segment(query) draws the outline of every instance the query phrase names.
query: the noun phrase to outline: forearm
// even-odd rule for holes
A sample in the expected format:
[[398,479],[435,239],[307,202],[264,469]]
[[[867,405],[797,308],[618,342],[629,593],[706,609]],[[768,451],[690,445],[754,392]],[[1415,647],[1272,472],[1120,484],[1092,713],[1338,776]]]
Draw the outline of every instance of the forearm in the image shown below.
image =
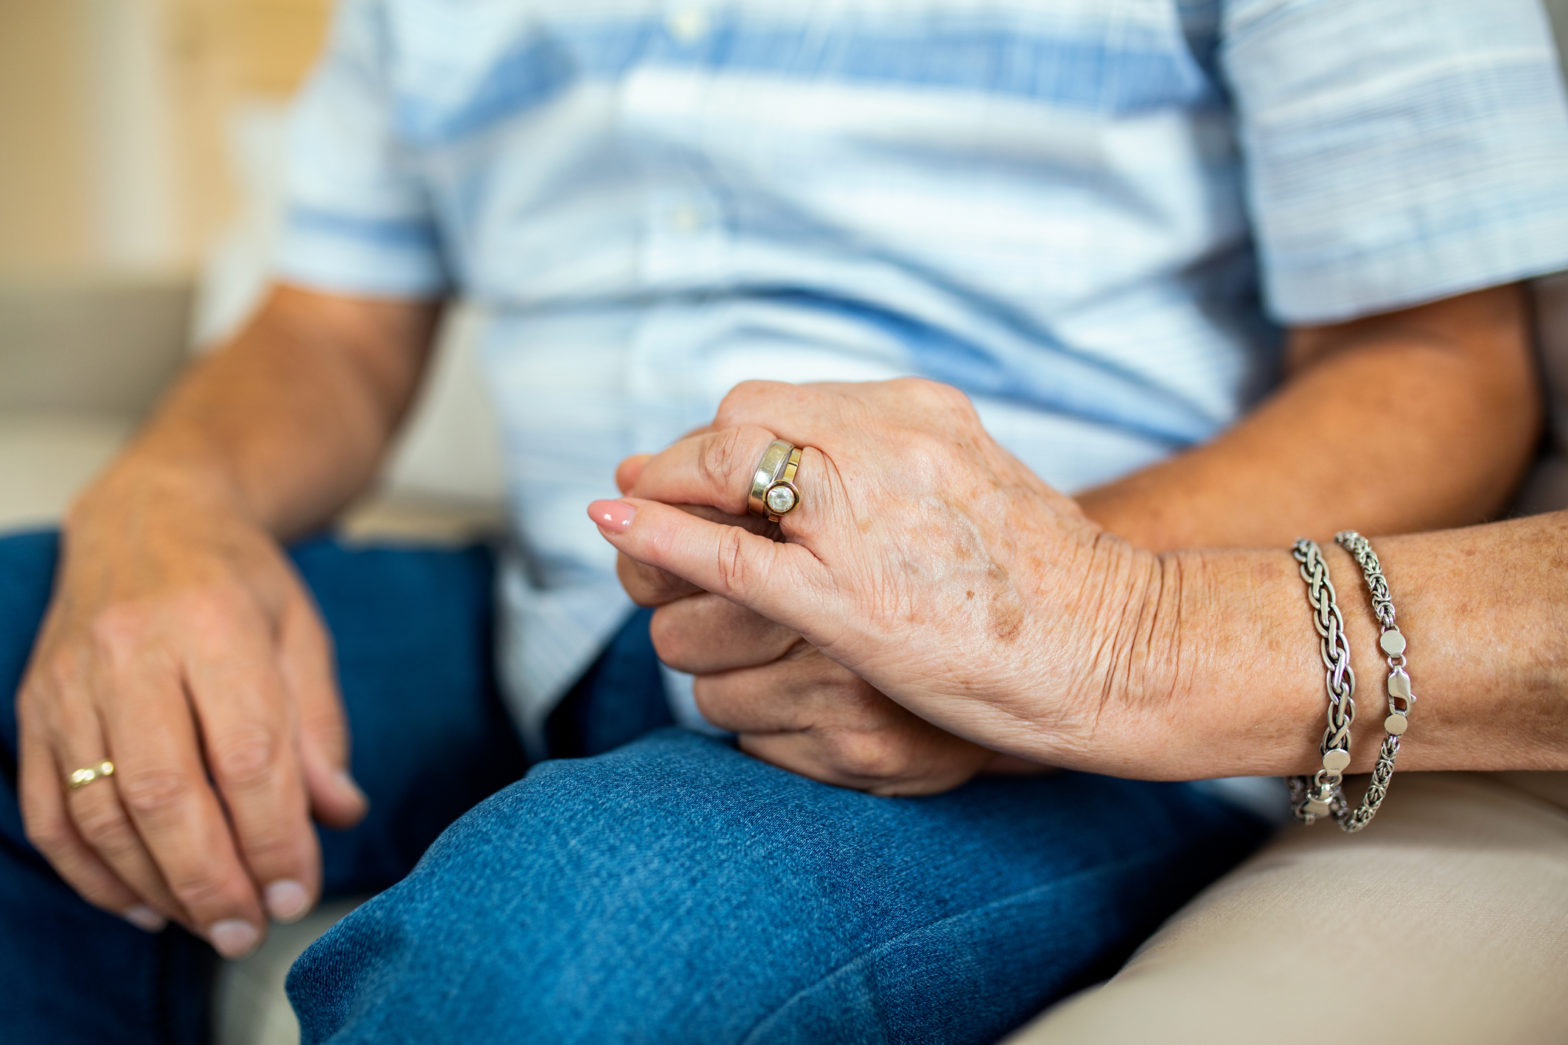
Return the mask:
[[[1568,564],[1568,512],[1461,530],[1377,539],[1375,544],[1408,646],[1408,670],[1416,697],[1399,759],[1400,770],[1568,769],[1568,586],[1561,582]],[[1164,620],[1147,652],[1150,689],[1128,694],[1125,706],[1168,708],[1168,728],[1149,738],[1150,752],[1172,777],[1306,773],[1316,769],[1327,704],[1323,665],[1305,586],[1293,557],[1281,549],[1181,552],[1163,556],[1155,616]],[[1361,570],[1350,556],[1323,537],[1322,543],[1345,626],[1357,683],[1351,772],[1368,772],[1382,740],[1388,670],[1377,644],[1379,633]]]
[[1369,534],[1411,532],[1477,523],[1502,508],[1526,465],[1537,436],[1540,412],[1519,289],[1500,288],[1392,316],[1301,335],[1314,355],[1310,364],[1299,365],[1278,391],[1233,428],[1207,444],[1080,496],[1079,501],[1090,518],[1141,547],[1162,551],[1180,548],[1284,546],[1302,534],[1353,528]]
[[[417,386],[436,313],[433,307],[377,305],[364,310],[377,318],[368,322],[342,303],[297,291],[278,291],[232,342],[192,366],[131,445],[79,500],[73,520],[107,499],[119,506],[126,495],[154,498],[176,496],[220,502],[280,537],[321,525],[370,481]],[[382,350],[378,342],[401,342],[405,347]]]

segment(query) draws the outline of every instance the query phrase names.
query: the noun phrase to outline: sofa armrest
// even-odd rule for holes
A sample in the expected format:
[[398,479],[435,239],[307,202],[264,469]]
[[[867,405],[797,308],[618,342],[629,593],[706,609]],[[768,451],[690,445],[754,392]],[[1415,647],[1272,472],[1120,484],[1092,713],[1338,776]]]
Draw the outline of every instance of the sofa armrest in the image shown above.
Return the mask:
[[185,274],[151,275],[88,274],[13,277],[0,280],[0,416],[33,411],[58,410],[138,419],[146,414],[186,358],[193,298],[193,281]]

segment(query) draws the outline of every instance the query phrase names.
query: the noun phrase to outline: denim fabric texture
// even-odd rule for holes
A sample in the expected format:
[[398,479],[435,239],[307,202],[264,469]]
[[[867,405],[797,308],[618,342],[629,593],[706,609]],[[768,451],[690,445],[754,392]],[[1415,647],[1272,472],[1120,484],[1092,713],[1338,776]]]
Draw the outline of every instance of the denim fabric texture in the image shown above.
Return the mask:
[[[308,1042],[989,1042],[1066,992],[1110,971],[1170,912],[1264,838],[1265,822],[1187,785],[1134,782],[1077,774],[982,779],[942,796],[886,799],[819,784],[749,758],[725,741],[673,728],[643,614],[630,620],[552,718],[547,732],[562,757],[526,768],[490,671],[492,558],[486,549],[351,548],[316,540],[292,552],[333,633],[354,740],[353,771],[372,798],[371,816],[351,832],[321,831],[329,894],[385,889],[306,951],[289,975],[289,990]],[[15,719],[6,715],[0,822],[0,1026],[7,1041],[204,1041],[211,951],[179,929],[150,936],[80,901],[24,839],[16,802]],[[58,549],[53,533],[0,538],[0,679],[15,688],[48,596]]]
[[979,1043],[993,1041],[1065,993],[1110,973],[1164,917],[1263,837],[1262,821],[1183,785],[1134,782],[1070,773],[1027,779],[988,778],[932,798],[888,799],[823,785],[756,761],[717,739],[671,728],[594,758],[546,762],[460,819],[431,847],[412,874],[341,921],[300,958],[289,976],[289,991],[309,1043],[465,1040],[594,1043]]

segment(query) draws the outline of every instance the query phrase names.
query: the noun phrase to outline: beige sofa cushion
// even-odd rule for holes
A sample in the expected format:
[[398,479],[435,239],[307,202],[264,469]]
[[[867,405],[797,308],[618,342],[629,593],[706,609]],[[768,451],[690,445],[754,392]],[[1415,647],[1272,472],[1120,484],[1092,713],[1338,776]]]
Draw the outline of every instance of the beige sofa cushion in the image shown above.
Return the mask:
[[1082,992],[1009,1040],[1008,1045],[1115,1045],[1152,1041],[1167,1045],[1315,1045],[1336,1040],[1433,1045],[1548,1045],[1568,1038],[1568,774],[1411,774],[1397,777],[1378,819],[1361,835],[1348,836],[1331,827],[1293,828],[1178,912],[1107,985]]

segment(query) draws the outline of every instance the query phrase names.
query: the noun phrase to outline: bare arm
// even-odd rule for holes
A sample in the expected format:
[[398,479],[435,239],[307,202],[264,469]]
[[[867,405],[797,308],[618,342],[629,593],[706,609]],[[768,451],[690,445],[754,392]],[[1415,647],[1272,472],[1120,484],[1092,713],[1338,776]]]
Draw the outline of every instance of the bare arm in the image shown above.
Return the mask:
[[[1400,756],[1400,770],[1568,769],[1568,512],[1464,529],[1375,540],[1405,636],[1415,702]],[[1166,652],[1143,662],[1168,668],[1157,692],[1129,693],[1129,705],[1165,706],[1171,714],[1170,730],[1150,732],[1151,747],[1183,747],[1169,775],[1276,774],[1314,771],[1326,705],[1323,668],[1302,581],[1293,558],[1281,550],[1217,550],[1164,555],[1162,596],[1168,628],[1149,641]],[[1385,667],[1377,647],[1378,631],[1360,569],[1349,555],[1323,541],[1357,676],[1358,719],[1353,729],[1353,772],[1370,769],[1383,733]]]
[[1380,316],[1327,327],[1296,329],[1289,338],[1285,380],[1277,391],[1229,431],[1204,445],[1079,496],[1084,512],[1113,532],[1150,550],[1221,546],[1284,546],[1299,535],[1353,528],[1369,534],[1418,531],[1479,522],[1501,509],[1522,475],[1539,433],[1540,413],[1524,292],[1514,284]]
[[329,519],[370,481],[416,391],[425,368],[440,310],[435,303],[340,298],[289,287],[278,287],[232,343],[194,365],[168,397],[144,432],[82,500],[71,521],[72,529],[102,501],[173,488],[208,498],[219,497],[274,536],[296,535]]

